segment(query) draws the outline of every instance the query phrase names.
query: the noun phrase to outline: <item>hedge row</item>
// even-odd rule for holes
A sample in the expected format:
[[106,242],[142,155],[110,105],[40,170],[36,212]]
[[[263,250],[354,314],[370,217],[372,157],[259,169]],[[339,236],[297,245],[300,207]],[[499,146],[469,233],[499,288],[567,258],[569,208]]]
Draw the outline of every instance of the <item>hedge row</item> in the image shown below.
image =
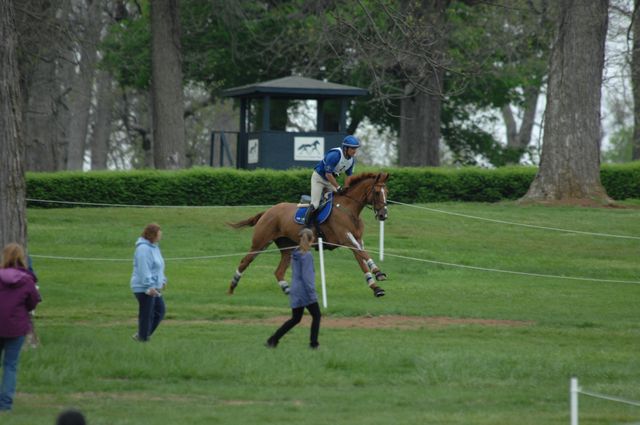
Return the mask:
[[[121,171],[34,173],[27,173],[27,197],[31,199],[113,204],[158,205],[269,205],[284,201],[296,202],[301,194],[309,192],[310,170],[292,170],[286,171],[264,170],[253,171],[226,169],[197,168],[183,171]],[[473,168],[454,169],[424,168],[398,168],[386,169],[391,175],[388,185],[391,199],[398,202],[413,203],[448,201],[463,201],[492,202],[517,199],[525,194],[537,170],[532,167],[506,167],[492,170]],[[602,181],[609,195],[615,199],[640,198],[640,163],[619,165],[604,165],[601,172]],[[60,204],[32,202],[29,206],[60,207]],[[364,171],[378,171],[370,168]]]

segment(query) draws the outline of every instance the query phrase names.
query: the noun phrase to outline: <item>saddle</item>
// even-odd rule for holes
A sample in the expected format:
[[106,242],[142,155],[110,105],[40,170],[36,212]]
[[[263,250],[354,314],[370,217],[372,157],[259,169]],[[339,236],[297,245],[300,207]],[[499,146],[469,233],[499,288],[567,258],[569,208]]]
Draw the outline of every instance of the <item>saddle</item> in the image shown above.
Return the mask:
[[[331,213],[333,204],[333,192],[327,192],[323,197],[314,218],[314,222],[317,224],[321,224],[327,220]],[[299,203],[298,203],[296,211],[294,215],[294,221],[298,224],[304,224],[304,219],[308,208],[310,204],[311,198],[309,195],[302,195]]]

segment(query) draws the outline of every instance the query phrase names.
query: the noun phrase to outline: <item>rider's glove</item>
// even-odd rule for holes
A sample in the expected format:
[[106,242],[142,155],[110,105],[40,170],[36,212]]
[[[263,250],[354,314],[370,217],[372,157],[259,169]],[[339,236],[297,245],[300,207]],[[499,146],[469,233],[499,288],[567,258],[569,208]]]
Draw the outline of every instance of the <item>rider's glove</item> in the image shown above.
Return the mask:
[[343,194],[344,190],[343,190],[342,186],[338,186],[336,190],[336,193],[339,195]]

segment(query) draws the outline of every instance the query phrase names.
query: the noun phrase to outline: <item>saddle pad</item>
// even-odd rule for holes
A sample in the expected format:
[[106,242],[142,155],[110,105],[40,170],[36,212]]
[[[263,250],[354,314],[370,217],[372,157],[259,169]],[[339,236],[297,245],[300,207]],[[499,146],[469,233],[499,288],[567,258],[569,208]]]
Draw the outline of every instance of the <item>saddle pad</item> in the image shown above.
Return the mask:
[[[320,224],[327,220],[331,213],[333,196],[329,196],[329,199],[325,203],[320,205],[320,212],[316,213],[314,221]],[[304,219],[309,205],[305,205],[301,206],[299,204],[294,216],[294,221],[299,224],[304,224]]]

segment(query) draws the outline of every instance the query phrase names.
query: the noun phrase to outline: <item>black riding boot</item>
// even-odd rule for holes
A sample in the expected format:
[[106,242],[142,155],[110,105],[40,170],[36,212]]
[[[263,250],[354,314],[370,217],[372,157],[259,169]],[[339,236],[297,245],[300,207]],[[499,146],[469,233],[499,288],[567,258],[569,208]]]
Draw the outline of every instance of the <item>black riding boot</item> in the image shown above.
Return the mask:
[[307,228],[311,228],[313,219],[315,215],[316,211],[313,205],[314,204],[310,204],[305,215],[304,222],[304,227]]

